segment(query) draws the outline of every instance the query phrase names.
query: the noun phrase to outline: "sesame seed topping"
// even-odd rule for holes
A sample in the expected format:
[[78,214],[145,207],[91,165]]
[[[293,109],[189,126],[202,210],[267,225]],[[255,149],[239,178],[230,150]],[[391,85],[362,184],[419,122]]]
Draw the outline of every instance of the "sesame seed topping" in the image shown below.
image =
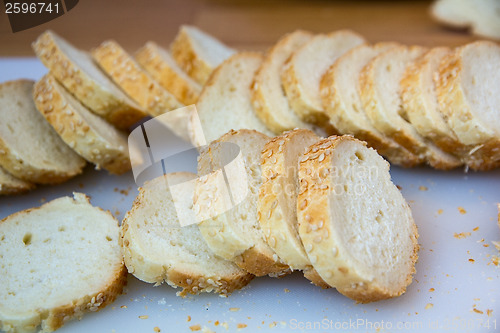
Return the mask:
[[321,153],[318,160],[320,161],[318,162],[322,162],[325,158],[325,154],[323,153]]

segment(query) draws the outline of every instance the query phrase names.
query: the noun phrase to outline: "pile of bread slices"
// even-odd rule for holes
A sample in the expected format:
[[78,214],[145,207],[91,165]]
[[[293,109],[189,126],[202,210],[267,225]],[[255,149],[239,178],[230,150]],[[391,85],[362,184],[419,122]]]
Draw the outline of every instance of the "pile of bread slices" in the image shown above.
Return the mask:
[[[0,112],[4,120],[0,125],[0,194],[18,193],[33,188],[34,184],[49,184],[63,181],[81,172],[86,160],[113,173],[122,173],[130,168],[124,131],[146,116],[156,116],[185,105],[196,104],[205,137],[209,143],[230,130],[254,129],[269,135],[277,135],[295,128],[309,128],[319,135],[349,134],[365,141],[393,164],[409,167],[427,163],[435,168],[446,170],[461,166],[478,170],[488,170],[500,166],[500,117],[498,113],[500,46],[492,42],[479,41],[453,49],[445,47],[427,48],[386,42],[370,45],[360,35],[347,30],[317,35],[299,30],[286,35],[265,53],[237,52],[195,27],[182,26],[168,51],[150,41],[132,57],[114,41],[106,41],[89,53],[76,48],[53,32],[46,31],[33,44],[35,52],[50,72],[36,83],[24,80],[7,82],[0,85]],[[172,119],[171,129],[179,136],[198,146],[202,141],[191,128],[192,118]],[[20,134],[25,140],[17,140]]]

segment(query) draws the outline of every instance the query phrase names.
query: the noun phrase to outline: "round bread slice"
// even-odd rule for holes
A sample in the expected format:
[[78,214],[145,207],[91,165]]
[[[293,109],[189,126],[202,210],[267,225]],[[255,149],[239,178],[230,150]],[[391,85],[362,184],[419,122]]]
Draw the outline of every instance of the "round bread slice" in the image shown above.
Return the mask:
[[196,103],[203,87],[189,77],[177,64],[168,51],[162,48],[153,42],[147,42],[140,50],[136,52],[135,57],[136,61],[165,89],[171,93],[182,103],[186,105],[190,105]]
[[200,84],[204,85],[207,81],[213,70],[225,60],[235,53],[233,49],[228,47],[212,36],[193,26],[183,25],[180,29],[177,36],[170,46],[171,54],[181,68],[191,77]]
[[448,125],[439,109],[438,104],[436,88],[434,81],[441,62],[445,56],[451,53],[451,49],[444,47],[437,47],[430,50],[422,57],[408,67],[401,82],[402,100],[402,112],[407,118],[418,132],[422,136],[429,139],[446,152],[457,155],[459,157],[465,153],[466,148],[459,141],[455,134]]
[[[259,191],[258,206],[258,219],[266,241],[281,259],[293,270],[303,270],[306,277],[318,277],[318,274],[309,274],[309,270],[314,270],[305,251],[298,233],[297,213],[296,207],[298,188],[298,162],[307,147],[321,139],[311,131],[304,129],[298,129],[287,132],[270,140],[263,148],[261,155],[262,184]],[[315,284],[326,287],[328,286],[319,277],[319,280],[310,280]]]
[[334,126],[340,133],[353,135],[357,138],[365,141],[380,154],[387,158],[391,163],[405,167],[413,167],[423,163],[423,159],[413,154],[389,137],[377,130],[372,124],[366,115],[361,100],[359,92],[359,74],[369,61],[379,54],[399,45],[398,43],[379,43],[372,46],[366,45],[359,45],[338,58],[336,62],[324,74],[320,84],[320,93],[324,109]]
[[113,302],[125,286],[127,273],[124,265],[119,242],[119,231],[118,222],[111,214],[91,205],[85,195],[74,192],[74,198],[64,197],[52,201],[41,206],[16,213],[0,221],[0,261],[2,272],[2,288],[0,288],[0,329],[7,332],[52,332],[70,320],[76,318],[80,319],[87,311],[96,312]]
[[98,67],[89,54],[76,48],[52,31],[45,31],[32,45],[37,56],[59,82],[79,100],[93,112],[103,117],[114,125],[125,130],[147,115],[145,111],[120,90]]
[[[223,62],[213,73],[204,88],[196,105],[198,114],[198,118],[193,118],[192,122],[199,119],[204,133],[190,132],[192,142],[197,146],[201,146],[206,142],[210,142],[217,139],[230,130],[249,129],[254,129],[268,135],[272,135],[272,133],[262,122],[256,115],[251,102],[250,86],[254,77],[256,71],[262,63],[262,55],[258,53],[248,52],[242,52],[234,55]],[[194,124],[190,128],[196,128]]]
[[23,193],[33,189],[35,185],[17,178],[8,173],[7,171],[0,167],[0,195],[11,195]]
[[302,128],[313,129],[312,125],[305,122],[300,119],[290,106],[282,86],[281,76],[283,67],[286,62],[293,52],[310,40],[314,36],[310,33],[302,30],[298,30],[294,32],[286,35],[279,40],[266,54],[263,62],[256,74],[252,86],[252,99],[253,105],[258,116],[266,125],[270,129],[276,134],[280,134],[284,131],[296,128]]
[[363,37],[349,30],[341,30],[326,34],[320,34],[315,36],[293,53],[283,69],[282,78],[282,83],[291,107],[295,112],[303,121],[325,127],[328,132],[337,132],[336,129],[327,129],[327,124],[331,126],[328,115],[324,111],[320,95],[320,81],[323,75],[334,62],[340,56],[350,49],[365,42]]
[[484,41],[478,41],[461,47],[445,57],[440,65],[436,88],[439,107],[445,118],[462,145],[467,145],[469,150],[465,157],[467,166],[475,170],[489,170],[500,166],[500,119],[499,115],[500,95],[500,71],[498,70],[500,62],[500,46],[494,42]]
[[166,90],[157,82],[144,70],[140,66],[118,43],[112,40],[107,40],[91,52],[94,59],[105,73],[130,97],[153,117],[160,115],[183,106],[171,93]]
[[[198,163],[198,173],[200,177],[196,184],[194,199],[194,210],[199,221],[203,221],[199,225],[201,233],[211,250],[217,255],[225,259],[233,261],[240,267],[257,276],[270,275],[279,276],[289,272],[288,266],[282,262],[265,240],[258,219],[258,193],[262,182],[260,165],[261,151],[265,144],[269,141],[269,137],[257,131],[244,129],[237,131],[231,131],[201,150]],[[228,160],[232,155],[231,148],[234,144],[238,146],[239,153],[234,160]],[[228,191],[228,184],[234,200],[227,200],[223,194]],[[218,176],[222,170],[226,171],[228,182]],[[216,209],[217,214],[211,214]]]
[[[183,288],[181,295],[215,291],[223,294],[227,294],[246,285],[254,277],[233,263],[215,255],[206,244],[198,228],[192,207],[196,175],[185,172],[178,172],[165,175],[154,179],[144,184],[130,211],[126,215],[121,226],[121,234],[125,263],[130,273],[141,280],[158,285],[166,281],[170,286]],[[179,185],[183,186],[173,192],[169,187]],[[182,217],[184,225],[179,224]]]
[[34,82],[29,80],[17,80],[0,83],[0,134],[0,165],[8,172],[14,176],[26,181],[43,184],[53,184],[62,182],[81,173],[86,162],[68,146],[64,142],[36,108],[32,96]]
[[62,140],[81,156],[90,162],[95,164],[97,169],[103,168],[111,173],[120,174],[130,170],[131,166],[126,135],[115,128],[100,117],[90,111],[78,101],[48,73],[34,85],[33,98],[39,111],[58,133]]
[[391,181],[388,163],[371,148],[367,148],[365,143],[350,136],[325,138],[310,147],[299,162],[299,175],[300,187],[297,204],[299,233],[311,263],[322,279],[343,294],[357,301],[365,303],[398,296],[405,292],[407,286],[411,283],[418,254],[418,233],[412,217],[411,210],[398,189]]
[[369,62],[360,73],[360,83],[361,99],[367,115],[375,128],[392,138],[415,155],[425,158],[432,167],[445,170],[454,168],[462,164],[459,159],[445,152],[436,146],[429,140],[424,139],[404,116],[401,106],[401,81],[408,65],[420,58],[426,51],[424,47],[416,46],[409,47],[401,45],[390,49],[378,55]]

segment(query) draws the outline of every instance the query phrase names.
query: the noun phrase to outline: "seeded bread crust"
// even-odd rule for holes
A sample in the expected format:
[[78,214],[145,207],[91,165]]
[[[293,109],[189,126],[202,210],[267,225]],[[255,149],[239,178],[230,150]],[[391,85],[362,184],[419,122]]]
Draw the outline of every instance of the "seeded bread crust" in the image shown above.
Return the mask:
[[183,106],[171,93],[166,90],[145,71],[139,65],[116,41],[109,40],[104,42],[92,51],[92,55],[103,71],[137,103],[153,117],[160,115]]
[[[363,147],[367,144],[350,136],[337,137],[333,136],[322,140],[310,146],[299,163],[300,190],[297,203],[297,209],[300,235],[311,262],[317,270],[321,268],[321,277],[330,285],[334,287],[342,294],[359,302],[366,303],[398,296],[405,292],[406,288],[412,281],[412,277],[415,272],[415,264],[418,258],[418,232],[412,220],[412,230],[409,236],[414,249],[410,255],[411,269],[407,272],[399,272],[405,276],[406,282],[397,290],[390,290],[374,281],[367,280],[361,276],[344,255],[342,247],[338,247],[335,240],[337,232],[329,221],[331,208],[329,194],[331,184],[332,174],[339,171],[333,169],[332,156],[337,145],[346,140],[357,142]],[[407,204],[405,208],[409,213],[410,209]]]
[[370,122],[361,103],[356,103],[347,96],[339,92],[338,85],[344,84],[337,79],[337,72],[341,70],[343,65],[359,52],[363,52],[364,49],[372,47],[379,51],[385,50],[400,45],[396,43],[379,43],[373,46],[363,45],[354,48],[338,58],[323,76],[320,85],[320,92],[325,112],[329,115],[330,120],[341,133],[353,135],[357,138],[366,142],[380,154],[387,158],[391,163],[405,167],[414,167],[423,163],[423,159],[413,154],[390,138],[377,130]]
[[[289,104],[281,84],[281,70],[286,61],[293,52],[299,47],[311,39],[313,35],[306,31],[298,30],[282,37],[266,54],[263,63],[256,73],[252,85],[252,100],[257,116],[262,120],[264,124],[276,134],[296,128],[304,128],[313,129],[312,125],[304,122],[294,113]],[[269,86],[269,82],[275,82],[271,80],[278,80],[280,85],[276,85]],[[276,73],[276,67],[279,67]]]
[[[200,84],[203,85],[207,82],[212,72],[215,68],[213,65],[208,63],[197,51],[193,44],[194,42],[188,31],[190,29],[198,29],[190,26],[181,26],[178,34],[170,46],[170,50],[173,57],[182,69],[191,77]],[[205,51],[209,52],[211,51],[207,50]]]
[[[0,303],[0,329],[8,333],[28,333],[39,332],[41,333],[52,332],[63,326],[67,322],[74,319],[80,320],[86,312],[97,312],[113,302],[122,292],[127,283],[127,270],[123,264],[114,273],[106,283],[104,289],[90,293],[78,299],[73,300],[68,304],[48,309],[40,309],[37,316],[25,318],[17,316],[13,318],[6,317],[5,311]],[[49,202],[41,206],[21,211],[7,217],[0,221],[0,227],[10,219],[17,218],[45,208],[53,202]],[[79,193],[73,193],[74,198],[70,200],[79,205],[90,205],[89,198],[83,194]],[[93,207],[110,216],[114,219],[109,211],[104,212],[101,208]],[[55,200],[61,200],[62,198]]]
[[22,193],[26,192],[35,188],[35,185],[31,183],[17,178],[8,173],[7,171],[0,167],[0,195],[13,195]]
[[[111,92],[97,82],[86,72],[84,68],[80,68],[59,45],[56,38],[61,38],[51,31],[45,31],[32,45],[37,56],[48,69],[53,76],[60,82],[78,99],[91,110],[104,118],[114,125],[122,129],[127,129],[132,125],[147,115],[144,111],[117,88],[116,92]],[[85,56],[90,58],[90,56],[81,51]],[[115,93],[121,94],[116,96]]]
[[[201,233],[212,251],[217,255],[233,262],[250,273],[259,276],[267,275],[274,276],[280,276],[290,273],[289,267],[285,265],[264,240],[264,236],[251,246],[242,237],[241,230],[236,226],[234,231],[230,224],[235,223],[241,224],[255,222],[243,220],[234,221],[234,217],[230,214],[232,210],[238,209],[238,206],[232,208],[227,212],[212,218],[206,218],[217,207],[226,207],[225,199],[216,197],[212,193],[223,193],[222,186],[226,187],[225,182],[221,185],[213,166],[220,163],[212,161],[214,154],[213,150],[222,149],[217,145],[224,142],[235,142],[239,136],[254,140],[259,150],[269,138],[258,131],[242,129],[238,131],[230,131],[211,143],[208,147],[202,150],[200,154],[198,169],[199,173],[207,176],[198,179],[195,191],[193,207],[201,223],[199,224]],[[253,176],[247,175],[247,178],[261,176],[252,174],[257,171],[250,169],[258,164],[260,169],[260,161],[250,161],[244,152],[243,157],[245,161],[245,169]],[[244,200],[257,199],[258,194],[252,187]],[[252,232],[261,233],[259,224],[259,230],[251,230]],[[248,213],[257,216],[257,207],[255,213]],[[258,234],[251,236],[259,238]]]
[[[67,159],[63,164],[50,159],[50,165],[37,163],[39,161],[27,160],[26,152],[20,150],[0,137],[0,165],[8,172],[17,178],[30,182],[41,184],[55,184],[63,182],[81,173],[85,165],[85,161],[72,151],[57,135],[49,124],[39,115],[32,98],[31,93],[34,82],[30,80],[17,80],[15,81],[10,81],[0,84],[0,94],[19,94],[18,98],[29,105],[24,106],[34,113],[30,120],[36,119],[38,121],[43,123],[36,123],[39,127],[44,129],[44,134],[49,135],[56,141],[53,145],[54,153],[62,151]],[[28,139],[34,140],[27,135]],[[50,158],[55,158],[53,154]]]
[[[123,221],[120,233],[120,244],[123,250],[124,259],[129,272],[144,281],[158,285],[164,282],[175,288],[179,287],[183,290],[178,294],[183,297],[189,294],[198,294],[202,292],[209,292],[214,291],[221,294],[228,294],[247,285],[253,278],[254,276],[243,270],[239,270],[235,274],[222,276],[212,276],[205,274],[199,274],[182,265],[182,258],[179,258],[178,265],[172,265],[169,267],[145,256],[141,247],[145,244],[137,244],[129,230],[135,214],[141,215],[140,210],[149,203],[145,198],[147,190],[143,187],[139,189],[139,194],[134,201],[132,208],[126,215]],[[168,177],[186,177],[191,178],[189,173],[183,172],[173,174],[169,174]],[[150,181],[157,182],[160,178]],[[135,232],[140,232],[138,228]]]
[[485,171],[500,167],[500,138],[495,134],[491,128],[487,128],[487,124],[483,124],[474,114],[463,87],[463,75],[464,67],[462,55],[467,49],[476,47],[489,46],[493,48],[499,48],[497,44],[487,41],[478,41],[461,47],[445,57],[440,65],[438,78],[436,81],[436,88],[440,112],[442,112],[448,124],[456,135],[461,144],[455,146],[458,151],[463,150],[464,145],[468,148],[468,152],[464,156],[465,161],[467,166],[474,170]]
[[80,113],[75,104],[79,102],[74,99],[50,74],[47,74],[35,84],[33,98],[38,109],[45,118],[57,132],[63,140],[69,146],[88,161],[95,164],[97,169],[103,168],[114,174],[121,174],[130,170],[131,166],[127,145],[127,139],[125,135],[112,127],[101,129],[116,132],[115,134],[120,140],[116,142],[110,142],[103,137],[94,126],[88,123],[86,117]]
[[[170,92],[182,103],[186,105],[190,105],[196,103],[201,92],[202,88],[199,84],[187,76],[187,74],[183,73],[181,68],[174,68],[176,65],[167,50],[163,49],[154,42],[147,42],[135,55],[136,60],[163,88]],[[171,63],[167,62],[163,57],[170,57]]]

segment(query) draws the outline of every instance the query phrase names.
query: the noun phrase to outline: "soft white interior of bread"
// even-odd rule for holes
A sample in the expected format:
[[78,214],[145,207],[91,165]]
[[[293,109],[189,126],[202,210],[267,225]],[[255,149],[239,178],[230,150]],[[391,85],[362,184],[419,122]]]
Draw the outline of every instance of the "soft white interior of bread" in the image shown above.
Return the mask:
[[187,34],[191,37],[193,42],[193,46],[198,54],[202,55],[202,59],[204,59],[210,65],[215,68],[226,59],[232,55],[235,51],[221,43],[220,41],[204,32],[194,27],[188,26],[183,26],[183,28]]
[[406,203],[400,192],[391,181],[387,162],[374,151],[352,141],[343,141],[337,145],[332,154],[333,174],[332,182],[333,190],[330,195],[331,213],[330,222],[338,240],[340,251],[345,254],[345,258],[360,276],[369,280],[374,279],[380,284],[390,289],[398,289],[406,283],[407,275],[402,273],[410,272],[412,264],[411,257],[414,245],[409,235],[413,234],[412,226],[413,221]]
[[94,62],[91,56],[87,53],[83,51],[76,48],[65,40],[55,34],[51,34],[51,35],[55,42],[67,56],[73,62],[84,72],[93,80],[99,84],[102,89],[111,93],[118,97],[125,99],[126,97],[124,93],[102,72]]
[[304,90],[307,95],[307,100],[318,110],[323,110],[319,90],[319,84],[322,76],[335,61],[337,58],[350,49],[364,42],[364,39],[357,35],[348,31],[340,31],[333,34],[327,35],[318,35],[314,37],[307,43],[300,48],[294,56],[295,68],[298,80],[303,86],[309,88]]
[[497,136],[500,136],[500,119],[499,115],[500,95],[500,46],[490,43],[487,44],[477,43],[475,47],[469,47],[464,50],[462,56],[462,64],[463,68],[461,82],[462,88],[469,103],[474,116],[481,120],[484,125],[495,132]]
[[[142,256],[150,262],[165,266],[167,270],[172,269],[194,276],[207,276],[218,277],[236,274],[241,271],[236,265],[217,256],[211,251],[200,233],[193,210],[193,197],[196,175],[185,172],[181,172],[159,177],[146,183],[142,189],[142,193],[140,206],[127,217],[129,239],[138,255]],[[191,221],[191,225],[180,226],[179,215],[184,222]],[[169,186],[182,184],[181,188],[176,186],[174,192],[169,191]]]
[[52,170],[77,170],[81,168],[81,160],[72,149],[63,142],[56,132],[35,107],[32,96],[33,82],[29,81],[25,81],[22,85],[4,85],[0,90],[0,135],[2,139],[11,150],[15,151],[22,160],[29,164],[38,168]]
[[19,188],[26,188],[26,189],[30,188],[30,184],[13,176],[4,169],[0,167],[0,191],[1,193],[2,186],[6,186],[8,188],[12,187]]
[[0,288],[0,310],[2,316],[17,317],[36,315],[44,310],[68,304],[87,295],[103,290],[112,282],[122,263],[121,250],[118,241],[119,230],[117,221],[110,214],[91,206],[82,194],[75,194],[76,201],[69,197],[65,197],[52,201],[37,209],[13,215],[0,223],[0,251],[2,278],[2,288]]

